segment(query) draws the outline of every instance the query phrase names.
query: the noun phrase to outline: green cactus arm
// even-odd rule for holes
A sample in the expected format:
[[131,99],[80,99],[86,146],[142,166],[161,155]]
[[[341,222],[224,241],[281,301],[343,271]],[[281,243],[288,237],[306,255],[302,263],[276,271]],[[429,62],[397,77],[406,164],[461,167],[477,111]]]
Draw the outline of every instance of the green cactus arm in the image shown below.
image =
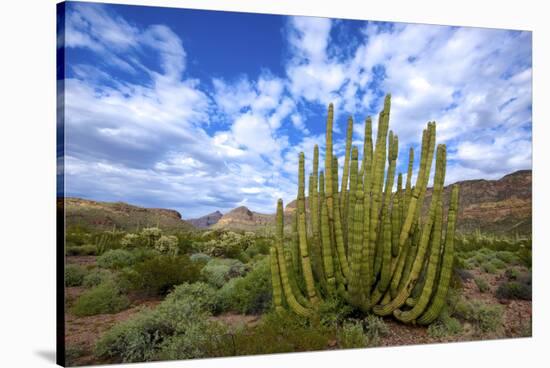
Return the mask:
[[357,191],[355,197],[355,203],[354,208],[355,212],[353,218],[354,224],[351,241],[351,258],[350,256],[351,270],[350,281],[348,289],[349,292],[350,302],[353,306],[360,307],[363,303],[361,285],[361,275],[363,243],[363,217],[364,213],[363,188],[363,184],[361,180],[357,183]]
[[406,323],[413,321],[419,317],[425,310],[433,294],[434,286],[440,255],[442,212],[442,202],[439,198],[435,213],[435,217],[432,234],[430,254],[424,282],[420,296],[415,301],[413,308],[407,311],[402,311],[398,309],[393,312],[394,316],[399,320]]
[[448,292],[452,271],[454,256],[454,241],[458,208],[459,190],[459,185],[454,185],[451,192],[451,197],[447,220],[447,228],[445,236],[445,243],[443,253],[443,257],[439,280],[436,292],[430,305],[421,317],[417,319],[417,323],[424,325],[430,324],[439,316],[444,305]]
[[373,177],[372,172],[373,157],[372,138],[372,120],[370,116],[366,118],[365,127],[364,152],[363,160],[364,172],[364,186],[363,211],[364,215],[363,234],[363,243],[361,259],[361,287],[363,294],[363,304],[362,309],[367,313],[370,309],[370,293],[372,286],[372,277],[373,273],[371,265],[371,258],[374,256],[369,253],[370,243],[370,218],[372,181]]
[[277,252],[274,247],[270,247],[270,263],[272,287],[273,301],[274,306],[276,311],[279,312],[283,310],[282,293],[282,289],[278,263],[277,256]]
[[288,305],[296,314],[308,317],[312,311],[305,307],[296,300],[296,297],[292,290],[286,265],[287,265],[284,253],[283,245],[284,237],[283,205],[282,199],[279,199],[277,203],[276,222],[276,231],[275,246],[283,291]]
[[[437,206],[437,201],[442,189],[444,178],[444,170],[436,170],[434,181],[434,190],[430,206],[428,218],[422,229],[422,234],[417,253],[411,271],[403,288],[398,291],[397,295],[393,298],[391,302],[385,305],[378,305],[373,308],[374,313],[382,316],[391,314],[395,309],[399,308],[405,303],[416,283],[421,272],[427,250],[435,215],[435,210]],[[438,154],[436,158],[436,166],[440,167],[445,161],[444,146],[440,145],[438,148]]]
[[[354,146],[352,149],[349,184],[349,190],[348,197],[349,205],[347,210],[348,212],[346,216],[347,220],[347,228],[345,228],[345,233],[352,234],[355,225],[354,220],[355,207],[358,176],[358,149]],[[347,251],[348,259],[351,252],[351,244],[348,244]],[[345,222],[343,225],[345,226]],[[343,210],[346,211],[346,209]]]
[[376,276],[375,264],[378,233],[380,218],[379,213],[381,206],[386,152],[386,144],[389,120],[389,110],[391,102],[391,97],[387,94],[384,104],[384,108],[379,116],[379,120],[376,144],[376,148],[374,152],[372,173],[374,175],[371,186],[372,200],[371,204],[369,232],[369,252],[371,265],[370,269],[373,273],[370,277],[374,279]]
[[[343,237],[343,231],[342,227],[339,202],[335,200],[333,201],[334,209],[334,232],[335,238],[336,252],[335,256],[337,256],[340,270],[341,270],[343,278],[343,283],[346,284],[349,276],[349,269]],[[333,163],[332,168],[334,171],[332,176],[333,180],[333,187],[336,193],[338,186],[338,161],[336,157],[333,157]]]
[[[342,210],[341,217],[343,228],[347,230],[349,227],[347,218],[348,214],[349,203],[348,184],[350,177],[350,156],[352,148],[351,145],[352,141],[353,127],[353,120],[350,115],[347,122],[346,136],[345,151],[344,163],[342,179],[339,200],[339,205]],[[344,239],[347,248],[347,238],[345,234]]]
[[401,227],[402,211],[402,191],[401,187],[402,183],[402,176],[400,173],[398,177],[397,190],[393,199],[391,212],[392,226],[391,234],[392,236],[392,257],[397,257],[399,254],[399,235]]
[[300,255],[301,260],[302,272],[306,286],[306,289],[309,301],[313,304],[318,302],[316,290],[313,277],[311,262],[308,250],[305,204],[305,162],[304,153],[300,151],[299,160],[299,176],[298,199],[298,231]]
[[[328,210],[326,200],[321,196],[321,237],[324,270],[324,274],[326,279],[327,285],[327,290],[330,295],[334,295],[335,291],[335,284],[336,282],[334,272],[334,265],[332,255],[330,233],[329,229],[328,214]],[[321,171],[321,177],[320,181],[323,181],[323,174]]]

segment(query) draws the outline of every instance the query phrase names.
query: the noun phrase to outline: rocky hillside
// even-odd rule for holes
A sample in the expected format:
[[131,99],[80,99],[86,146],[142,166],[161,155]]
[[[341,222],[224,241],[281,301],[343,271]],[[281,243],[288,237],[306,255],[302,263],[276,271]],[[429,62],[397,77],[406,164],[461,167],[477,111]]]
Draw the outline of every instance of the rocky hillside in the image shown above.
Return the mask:
[[249,210],[246,206],[242,206],[234,209],[222,216],[212,228],[219,229],[229,229],[249,231],[259,231],[264,229],[268,229],[274,226],[274,215],[267,214],[263,214]]
[[[469,180],[456,183],[460,186],[460,195],[457,230],[466,233],[479,229],[483,232],[498,234],[531,234],[532,214],[532,170],[521,170],[505,176],[497,180]],[[291,215],[296,210],[296,201],[292,201],[285,207],[285,215]],[[450,192],[450,186],[446,186],[444,192],[444,206],[448,207]],[[431,200],[431,187],[427,192],[423,208],[425,213]]]
[[66,225],[69,226],[79,225],[94,229],[111,229],[116,226],[116,228],[126,230],[134,230],[138,228],[153,226],[158,226],[164,230],[188,230],[192,228],[192,225],[183,220],[180,213],[174,210],[167,209],[145,208],[131,205],[121,202],[102,202],[77,198],[65,198],[65,207]]
[[216,224],[222,217],[223,215],[220,211],[216,211],[210,214],[197,218],[192,219],[188,219],[184,220],[191,224],[197,228],[204,229]]
[[[479,229],[483,232],[499,234],[531,234],[532,216],[532,170],[522,170],[507,175],[497,180],[471,180],[459,182],[460,188],[460,194],[457,230],[466,233]],[[444,189],[444,207],[448,206],[450,187]],[[431,197],[431,188],[427,193],[423,211],[426,211]]]

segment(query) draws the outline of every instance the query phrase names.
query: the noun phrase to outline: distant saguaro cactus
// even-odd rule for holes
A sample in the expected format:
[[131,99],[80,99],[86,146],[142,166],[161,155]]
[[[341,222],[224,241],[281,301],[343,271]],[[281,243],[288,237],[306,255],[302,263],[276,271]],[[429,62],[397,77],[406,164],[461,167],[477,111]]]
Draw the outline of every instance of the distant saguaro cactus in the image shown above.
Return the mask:
[[[454,255],[454,241],[459,192],[458,186],[453,186],[445,228],[443,212],[442,196],[446,165],[446,146],[441,144],[436,148],[436,122],[429,122],[422,136],[419,168],[414,187],[412,183],[414,150],[410,147],[407,174],[404,184],[402,173],[397,176],[397,191],[393,192],[398,152],[398,137],[389,128],[391,96],[387,95],[379,115],[376,141],[372,140],[372,119],[368,117],[365,124],[365,135],[361,161],[359,155],[360,150],[352,145],[353,119],[348,119],[343,173],[340,192],[338,184],[338,162],[333,153],[333,104],[328,107],[324,173],[318,169],[319,149],[315,146],[313,160],[313,171],[310,175],[308,207],[310,215],[306,218],[305,203],[305,158],[303,152],[299,155],[298,189],[296,219],[293,225],[293,244],[285,245],[284,232],[283,202],[280,198],[277,204],[275,245],[271,250],[271,271],[276,310],[281,310],[286,305],[298,315],[313,316],[321,299],[331,297],[340,298],[363,313],[372,312],[380,316],[391,315],[405,323],[429,324],[435,320],[442,310],[449,286]],[[435,152],[436,158],[433,193],[427,216],[422,217],[421,213]],[[297,285],[299,277],[303,277],[304,295]]]

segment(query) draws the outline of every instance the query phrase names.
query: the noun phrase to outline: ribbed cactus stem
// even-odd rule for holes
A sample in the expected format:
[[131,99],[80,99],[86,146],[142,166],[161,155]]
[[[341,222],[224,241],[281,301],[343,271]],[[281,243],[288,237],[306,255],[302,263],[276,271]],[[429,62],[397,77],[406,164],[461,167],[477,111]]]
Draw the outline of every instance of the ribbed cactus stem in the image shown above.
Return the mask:
[[369,255],[374,255],[370,257],[372,276],[373,280],[376,276],[375,266],[376,252],[376,246],[378,238],[378,234],[380,219],[379,212],[381,207],[382,195],[382,191],[386,153],[386,144],[389,120],[389,112],[391,101],[390,95],[387,95],[384,104],[384,110],[380,113],[379,118],[377,137],[376,144],[376,148],[374,152],[372,173],[374,177],[371,186],[372,199],[370,215],[369,238]]
[[271,277],[272,285],[273,303],[277,312],[283,311],[282,293],[282,289],[280,276],[276,250],[274,247],[270,247],[270,255]]
[[391,221],[389,209],[395,174],[396,161],[398,153],[398,137],[394,135],[392,131],[389,132],[389,139],[388,172],[386,179],[382,215],[383,223],[382,228],[383,234],[381,243],[383,246],[380,253],[376,255],[377,259],[376,261],[380,263],[380,266],[375,265],[375,273],[378,267],[381,267],[380,283],[378,285],[380,292],[384,293],[388,287],[391,280],[392,246]]
[[[338,259],[339,269],[341,270],[343,278],[343,283],[346,284],[349,276],[349,264],[348,266],[346,251],[343,238],[343,230],[341,220],[341,210],[339,204],[337,200],[333,201],[334,207],[334,228],[336,251],[336,255]],[[332,167],[333,171],[332,175],[333,181],[333,188],[336,193],[338,186],[338,162],[337,158],[333,156],[333,163]]]
[[393,313],[396,318],[403,322],[411,322],[420,316],[425,310],[433,293],[435,280],[439,262],[440,254],[442,219],[442,203],[441,198],[438,198],[435,214],[434,226],[432,231],[430,255],[428,260],[428,264],[421,294],[414,304],[413,308],[407,311],[395,310]]
[[305,204],[305,194],[304,190],[305,184],[304,182],[305,178],[305,159],[302,151],[299,156],[299,176],[298,199],[298,230],[300,253],[301,262],[303,275],[309,300],[312,304],[316,304],[318,300],[315,286],[313,276],[312,268],[308,250]]
[[444,170],[441,170],[441,164],[445,165],[445,147],[441,145],[438,148],[438,154],[436,160],[436,166],[440,169],[436,171],[434,178],[434,188],[427,221],[422,228],[422,234],[418,250],[410,273],[404,286],[392,300],[391,302],[385,305],[378,305],[373,308],[374,313],[381,315],[388,315],[398,308],[402,306],[410,295],[420,275],[425,258],[435,217],[435,212],[439,198],[442,190],[444,178]]
[[[363,183],[360,179],[357,184],[356,192],[354,196],[354,202],[350,202],[350,208],[353,203],[354,205],[353,228],[351,233],[350,244],[351,252],[350,256],[351,270],[350,281],[348,290],[351,304],[360,308],[363,302],[361,287],[361,269],[362,265],[363,237],[364,233],[363,228],[364,223],[363,214],[364,216]],[[354,149],[352,156],[352,162],[356,159],[355,154],[358,150]],[[350,201],[352,197],[350,194]]]
[[276,222],[276,232],[275,245],[282,287],[287,303],[292,310],[297,314],[306,317],[311,315],[311,311],[298,302],[292,290],[286,265],[284,254],[283,244],[284,238],[283,202],[280,198],[277,203]]
[[373,256],[370,252],[370,223],[371,201],[372,182],[373,178],[372,170],[373,160],[372,133],[372,120],[370,116],[366,118],[365,127],[364,150],[363,162],[364,172],[364,190],[363,205],[364,209],[363,228],[363,242],[361,260],[361,278],[363,297],[363,302],[362,309],[368,311],[371,305],[370,294],[373,278],[372,264],[371,259]]
[[445,237],[445,243],[443,252],[441,269],[437,289],[430,305],[421,317],[416,321],[420,324],[429,324],[437,318],[443,308],[448,292],[452,271],[454,252],[454,243],[459,194],[459,186],[455,184],[452,188],[451,193],[450,205],[447,218],[447,227]]
[[[357,185],[358,179],[358,150],[355,146],[352,148],[351,163],[350,172],[349,187],[348,200],[350,205],[349,206],[347,215],[345,216],[348,220],[346,232],[350,235],[355,227],[354,219],[356,196]],[[351,252],[351,247],[348,243],[348,257]],[[343,210],[346,211],[346,209]]]
[[397,257],[399,253],[399,233],[401,228],[402,212],[403,197],[402,182],[402,175],[400,172],[398,176],[397,188],[396,192],[393,198],[392,209],[391,213],[392,219],[392,256]]
[[[344,163],[342,179],[339,200],[340,207],[342,210],[341,217],[343,229],[346,229],[345,235],[348,232],[352,225],[348,225],[349,202],[348,185],[350,173],[350,159],[353,128],[353,120],[350,115],[347,122],[346,136],[345,151]],[[344,240],[347,247],[347,237],[348,236],[344,235]]]

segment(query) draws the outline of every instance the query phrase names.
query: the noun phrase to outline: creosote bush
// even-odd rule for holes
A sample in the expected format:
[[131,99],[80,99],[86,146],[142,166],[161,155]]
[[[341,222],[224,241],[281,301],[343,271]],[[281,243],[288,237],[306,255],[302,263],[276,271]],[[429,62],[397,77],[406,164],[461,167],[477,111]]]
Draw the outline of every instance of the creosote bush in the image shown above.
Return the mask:
[[105,333],[96,343],[95,354],[100,358],[109,358],[119,362],[136,362],[169,359],[187,359],[227,355],[224,347],[226,342],[221,339],[225,332],[225,328],[219,324],[209,320],[210,312],[215,306],[215,289],[204,283],[198,282],[193,284],[182,284],[175,288],[162,303],[152,310],[146,309],[126,321],[117,324]]
[[490,287],[486,280],[480,277],[477,277],[473,279],[480,292],[484,293],[490,290]]
[[500,305],[493,305],[477,300],[469,300],[461,299],[455,306],[453,315],[461,319],[472,323],[477,330],[482,333],[489,332],[496,332],[502,325],[502,321],[503,307]]
[[97,263],[99,267],[111,269],[120,269],[124,267],[132,265],[135,261],[135,257],[130,251],[121,249],[112,249],[114,250],[109,250],[97,257]]
[[116,313],[128,307],[129,303],[128,299],[124,296],[113,282],[104,282],[83,293],[75,302],[71,312],[78,316],[87,316],[106,313]]
[[83,279],[82,286],[89,288],[93,287],[108,281],[113,277],[112,273],[110,271],[103,269],[96,269],[91,270],[85,275]]
[[79,265],[71,264],[67,264],[65,267],[65,286],[81,286],[84,279],[88,271],[83,267]]
[[220,311],[232,311],[247,314],[259,314],[265,312],[271,307],[272,301],[272,292],[270,274],[269,257],[265,257],[253,266],[252,270],[242,277],[233,278],[223,285],[223,286],[218,292],[218,304]]
[[502,299],[508,299],[531,300],[532,298],[532,286],[528,283],[517,281],[510,281],[501,283],[496,291],[497,298]]
[[360,321],[355,321],[351,320],[343,323],[343,325],[337,331],[337,338],[338,344],[340,348],[360,348],[368,346],[368,339],[363,330],[363,323]]
[[131,289],[138,290],[151,295],[165,295],[176,285],[186,282],[193,282],[198,281],[201,277],[200,273],[202,265],[192,262],[187,255],[174,256],[163,255],[159,255],[136,264],[131,268],[124,269],[123,276],[128,281]]
[[213,258],[201,269],[201,274],[205,279],[209,283],[213,286],[219,288],[226,284],[230,279],[244,275],[249,269],[248,267],[239,260],[233,259],[227,259]]

